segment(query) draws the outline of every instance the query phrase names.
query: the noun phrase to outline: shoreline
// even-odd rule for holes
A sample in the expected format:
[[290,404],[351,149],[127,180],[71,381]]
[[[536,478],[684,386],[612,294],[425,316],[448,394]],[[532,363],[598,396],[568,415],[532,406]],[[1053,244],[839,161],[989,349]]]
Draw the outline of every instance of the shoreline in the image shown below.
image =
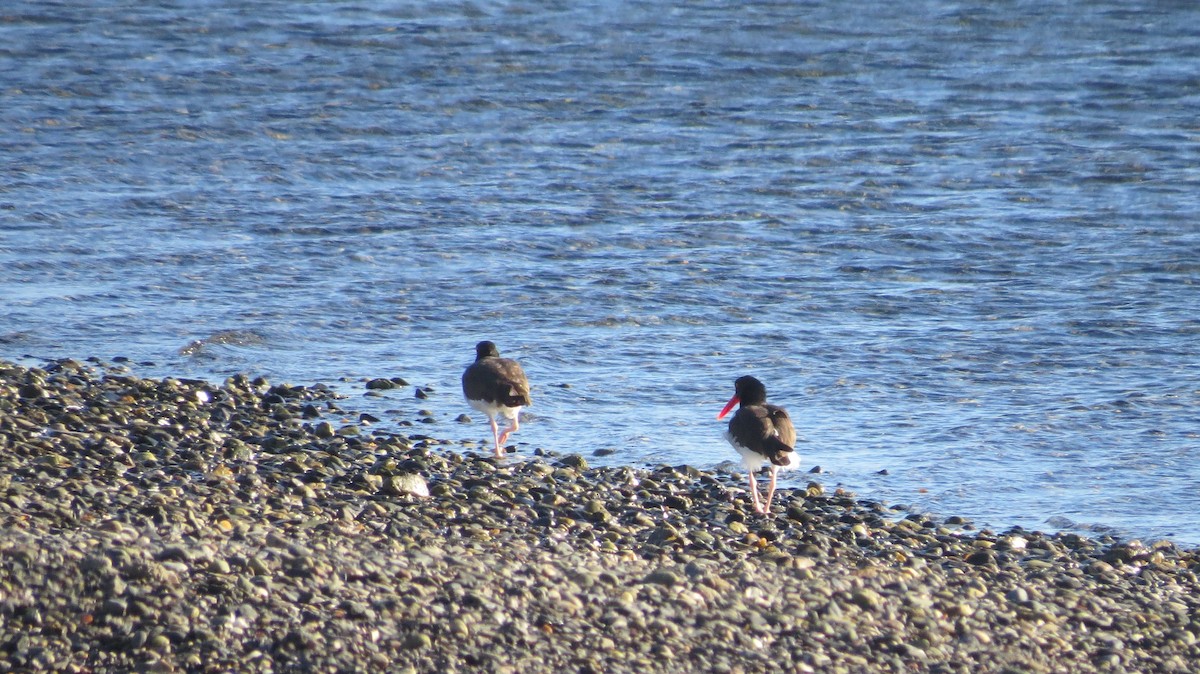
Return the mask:
[[189,379],[148,379],[62,359],[34,369],[0,361],[0,646],[0,670],[121,671],[653,671],[976,672],[1187,671],[1200,655],[1200,553],[1163,541],[1147,544],[1018,530],[973,531],[918,514],[901,515],[875,502],[819,489],[779,490],[772,518],[753,515],[746,493],[721,474],[686,467],[591,468],[581,455],[518,455],[506,460],[446,450],[453,444],[420,434],[367,433],[328,387],[275,385],[238,374],[220,385]]

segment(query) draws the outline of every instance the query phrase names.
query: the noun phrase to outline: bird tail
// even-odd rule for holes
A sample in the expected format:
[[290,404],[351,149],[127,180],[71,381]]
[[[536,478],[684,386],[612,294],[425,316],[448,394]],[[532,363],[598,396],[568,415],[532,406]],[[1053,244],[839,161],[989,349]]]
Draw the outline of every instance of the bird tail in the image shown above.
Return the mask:
[[776,438],[771,438],[768,442],[764,454],[774,466],[787,466],[791,465],[794,453],[794,449]]
[[530,396],[525,392],[512,386],[507,393],[503,396],[501,401],[504,406],[509,407],[527,406],[531,404]]

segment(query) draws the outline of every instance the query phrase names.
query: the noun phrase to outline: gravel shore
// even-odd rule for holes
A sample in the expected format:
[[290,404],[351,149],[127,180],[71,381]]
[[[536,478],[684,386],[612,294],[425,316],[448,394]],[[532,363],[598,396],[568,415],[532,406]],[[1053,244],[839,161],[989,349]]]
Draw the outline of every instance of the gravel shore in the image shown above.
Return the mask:
[[1024,531],[978,532],[958,518],[935,520],[819,488],[779,492],[772,517],[755,516],[738,477],[686,468],[589,468],[583,456],[545,453],[495,460],[426,436],[374,432],[326,386],[286,386],[236,375],[221,385],[189,380],[138,378],[118,368],[63,360],[34,369],[0,361],[0,671],[633,672],[1190,672],[1200,663],[1199,555],[1166,542],[1126,542]]

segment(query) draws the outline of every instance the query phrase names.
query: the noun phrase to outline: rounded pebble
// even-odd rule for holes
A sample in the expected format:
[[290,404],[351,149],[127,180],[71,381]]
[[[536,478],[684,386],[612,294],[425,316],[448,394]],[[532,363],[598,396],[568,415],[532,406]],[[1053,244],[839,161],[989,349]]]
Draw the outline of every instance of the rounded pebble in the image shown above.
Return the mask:
[[55,361],[37,369],[0,361],[0,640],[4,671],[709,671],[936,672],[1189,671],[1196,657],[1200,556],[1168,543],[1091,539],[1074,534],[973,531],[963,518],[938,519],[811,483],[802,489],[779,489],[775,515],[754,514],[738,476],[681,466],[594,468],[581,455],[538,448],[522,459],[453,453],[443,439],[403,432],[405,426],[341,409],[332,387],[272,384],[263,378],[237,374],[218,384],[180,378],[156,380],[77,361]]

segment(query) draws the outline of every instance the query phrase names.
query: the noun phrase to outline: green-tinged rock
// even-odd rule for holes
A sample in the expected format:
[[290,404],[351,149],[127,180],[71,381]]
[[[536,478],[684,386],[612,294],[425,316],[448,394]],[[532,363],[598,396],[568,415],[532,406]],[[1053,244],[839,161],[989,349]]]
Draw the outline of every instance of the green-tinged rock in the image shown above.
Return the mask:
[[671,569],[660,568],[653,571],[647,575],[642,580],[643,583],[660,585],[670,587],[679,584],[683,579],[682,575]]
[[853,603],[866,610],[877,610],[883,605],[884,601],[883,597],[873,589],[867,588],[863,588],[854,592],[852,596]]

